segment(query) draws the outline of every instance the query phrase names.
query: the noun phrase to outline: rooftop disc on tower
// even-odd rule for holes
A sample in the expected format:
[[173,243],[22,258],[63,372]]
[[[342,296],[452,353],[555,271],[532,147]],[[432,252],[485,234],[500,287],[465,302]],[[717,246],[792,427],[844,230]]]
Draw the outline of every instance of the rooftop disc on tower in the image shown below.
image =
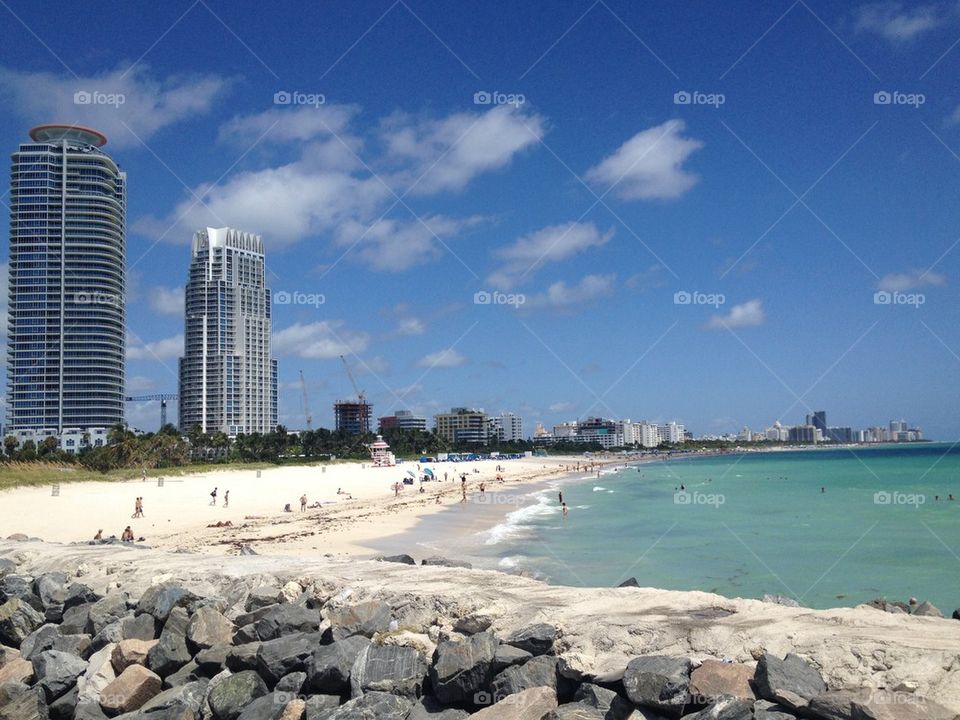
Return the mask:
[[33,127],[30,131],[30,137],[36,142],[47,142],[61,140],[69,140],[97,147],[101,147],[107,143],[107,138],[103,133],[91,128],[74,124],[44,124]]

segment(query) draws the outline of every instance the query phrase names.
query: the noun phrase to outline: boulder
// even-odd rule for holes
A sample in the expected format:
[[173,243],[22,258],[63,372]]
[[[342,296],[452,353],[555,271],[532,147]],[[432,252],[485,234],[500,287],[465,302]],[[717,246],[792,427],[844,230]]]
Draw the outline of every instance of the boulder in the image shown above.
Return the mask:
[[88,702],[99,703],[100,694],[105,687],[117,677],[113,668],[111,660],[115,644],[109,644],[92,655],[89,659],[87,667],[83,675],[78,678],[77,685],[79,693],[79,703]]
[[553,657],[537,656],[522,665],[509,667],[496,676],[490,684],[491,692],[495,698],[504,698],[532,688],[543,687],[550,687],[556,695],[557,685],[557,659]]
[[428,664],[424,655],[411,647],[383,646],[368,644],[360,651],[351,670],[350,683],[353,697],[358,697],[368,692],[387,692],[414,700],[422,696],[422,688],[428,672]]
[[519,630],[508,637],[505,643],[524,650],[535,656],[546,654],[552,652],[557,633],[557,629],[552,625],[545,623],[540,623]]
[[259,636],[256,630],[256,625],[253,623],[249,623],[236,629],[232,638],[232,644],[244,644],[252,642],[256,642],[260,640]]
[[324,720],[406,720],[413,704],[409,699],[383,692],[368,692],[362,696],[345,703],[328,715],[319,715]]
[[28,604],[38,612],[42,614],[44,610],[43,604],[40,600],[33,592],[33,581],[32,577],[24,575],[8,575],[0,579],[0,603],[4,603],[13,598],[19,598]]
[[132,639],[143,640],[152,640],[158,638],[157,627],[157,621],[149,614],[145,613],[131,617],[125,617],[121,622],[121,639],[126,640]]
[[635,577],[630,577],[619,584],[617,587],[621,588],[628,587],[639,587],[639,583]]
[[17,683],[32,684],[35,675],[33,663],[31,661],[21,658],[16,658],[0,668],[0,685],[7,683]]
[[724,698],[717,701],[702,711],[686,716],[689,720],[754,720],[753,707],[755,701],[735,698]]
[[195,652],[218,645],[227,645],[231,643],[235,629],[233,623],[212,607],[204,606],[197,609],[190,619],[186,634],[189,647]]
[[122,634],[123,620],[121,619],[113,622],[104,627],[101,631],[94,636],[91,645],[94,653],[109,644],[114,644],[120,642],[123,638]]
[[212,677],[227,667],[227,658],[230,651],[231,647],[227,645],[217,645],[200,651],[194,656],[194,660],[197,664],[201,672]]
[[196,662],[191,660],[175,672],[163,679],[163,685],[164,689],[168,689],[181,686],[204,679],[208,679],[209,675],[203,673]]
[[465,561],[450,560],[450,559],[438,556],[432,556],[421,561],[421,565],[426,566],[436,566],[458,568],[472,569],[472,564]]
[[187,623],[187,613],[183,608],[177,607],[170,614],[159,640],[148,652],[146,664],[152,671],[165,678],[178,670],[191,660],[192,656],[186,644],[185,632]]
[[320,645],[321,635],[317,633],[298,633],[262,643],[257,651],[256,660],[256,669],[271,686],[275,685],[283,676],[296,671],[305,671],[307,662],[314,650]]
[[789,654],[782,660],[770,654],[764,654],[758,662],[754,679],[754,687],[758,695],[763,699],[783,705],[792,711],[805,707],[811,699],[826,692],[826,686],[819,672],[809,663],[795,654]]
[[249,544],[245,544],[240,547],[239,555],[244,556],[256,555],[258,554]]
[[19,648],[24,639],[43,624],[43,616],[29,604],[20,597],[12,597],[0,605],[0,643],[7,646]]
[[111,661],[116,673],[122,673],[128,666],[136,664],[146,666],[149,651],[158,643],[157,639],[148,641],[131,639],[133,640],[123,640],[115,646],[111,656]]
[[262,640],[271,640],[297,632],[309,633],[318,631],[320,623],[320,615],[318,611],[294,604],[283,604],[275,607],[256,622],[256,629],[258,637]]
[[757,700],[754,706],[754,720],[796,720],[796,716],[789,712],[783,706],[764,700]]
[[706,704],[723,696],[754,700],[756,696],[751,686],[751,682],[755,671],[753,667],[738,663],[726,663],[714,660],[704,660],[700,666],[691,672],[690,679],[689,692],[695,704]]
[[340,696],[336,695],[311,695],[306,701],[305,716],[305,720],[327,720],[332,711],[336,709],[340,704]]
[[80,700],[74,710],[73,720],[107,720],[107,716],[103,712],[98,703],[86,700]]
[[125,594],[116,593],[101,599],[91,605],[89,611],[89,629],[92,634],[96,635],[109,625],[128,615],[127,600]]
[[406,719],[407,720],[463,720],[470,715],[467,711],[460,709],[444,707],[438,700],[430,696],[425,696],[414,705]]
[[926,601],[921,603],[914,609],[912,614],[917,616],[936,617],[943,618],[944,616],[940,610],[930,603]]
[[228,650],[226,658],[226,667],[233,672],[238,672],[242,670],[256,669],[257,663],[257,655],[262,643],[258,642],[252,642],[233,646]]
[[72,635],[61,635],[55,639],[52,649],[75,655],[83,659],[87,659],[92,651],[92,639],[89,635],[83,634],[74,634]]
[[209,680],[202,679],[165,690],[157,694],[143,704],[141,711],[145,713],[153,713],[169,707],[188,707],[195,715],[199,715]]
[[236,720],[280,720],[287,704],[291,701],[291,697],[282,693],[272,692],[257,698],[243,708]]
[[224,678],[212,685],[207,700],[214,720],[235,720],[244,708],[258,698],[268,694],[268,689],[263,680],[255,671],[245,670]]
[[383,556],[377,559],[384,562],[389,562],[410,565],[416,565],[414,558],[406,554],[396,554],[398,555],[387,556]]
[[58,698],[49,704],[48,709],[51,720],[74,720],[75,709],[78,703],[78,691],[76,685]]
[[822,720],[956,720],[957,714],[927,699],[910,694],[879,690],[861,690],[857,691],[828,691],[810,700],[809,704],[805,709],[805,714]]
[[90,587],[82,583],[73,583],[69,587],[62,604],[64,613],[70,609],[81,605],[92,604],[103,598],[99,594],[95,593]]
[[[590,683],[583,683],[578,687],[573,699],[579,710],[583,712],[582,718],[600,718],[604,720],[654,720],[659,717],[648,711],[636,710],[632,704],[612,690]],[[571,712],[572,708],[568,712],[568,718],[576,718],[576,714]],[[567,705],[561,707],[571,707]]]
[[472,704],[474,695],[481,690],[485,690],[493,677],[493,663],[499,643],[496,637],[490,633],[480,632],[461,642],[443,642],[438,645],[434,655],[430,675],[433,691],[437,699],[444,704]]
[[800,607],[800,604],[795,599],[779,594],[764,594],[761,599],[764,603],[783,605],[787,607]]
[[648,656],[635,658],[629,662],[624,672],[623,683],[629,699],[635,704],[678,717],[689,701],[688,690],[692,665],[689,659],[663,656]]
[[60,626],[53,624],[44,624],[28,635],[20,644],[20,655],[26,659],[32,660],[42,652],[52,649],[56,640],[61,634]]
[[40,688],[31,688],[21,683],[10,683],[0,686],[0,720],[48,720],[49,715],[43,692]]
[[530,653],[525,650],[508,645],[501,644],[497,647],[492,665],[492,670],[494,674],[498,674],[508,667],[516,665],[521,665],[529,660],[533,657]]
[[475,713],[470,716],[471,720],[543,720],[558,708],[556,693],[552,687],[536,687],[504,698],[498,702]]
[[362,635],[366,637],[371,637],[376,633],[388,630],[392,617],[392,609],[387,603],[376,600],[372,600],[353,605],[329,610],[328,617],[331,624],[331,632],[334,640],[339,640],[354,635]]
[[194,611],[200,598],[186,588],[174,582],[168,581],[151,586],[144,592],[139,601],[136,608],[137,614],[147,613],[163,624],[166,620],[174,607],[186,608],[188,612]]
[[139,709],[146,702],[161,692],[161,681],[160,677],[141,665],[130,665],[113,681],[102,690],[100,697],[100,705],[109,716],[133,711]]
[[455,620],[453,627],[454,631],[467,635],[471,635],[488,630],[493,623],[493,618],[489,615],[481,613],[475,613]]
[[94,603],[85,603],[73,606],[64,610],[60,626],[62,632],[66,634],[73,634],[86,633],[91,629],[89,625],[89,612]]
[[59,651],[50,650],[41,653],[34,663],[34,669],[38,686],[43,689],[48,702],[51,702],[60,697],[77,684],[77,679],[86,671],[87,662],[78,657]]
[[61,572],[48,572],[37,577],[34,581],[34,593],[39,597],[44,608],[59,607],[62,612],[68,592],[69,581],[66,574]]
[[14,574],[17,569],[16,563],[9,559],[5,558],[0,558],[0,579],[10,574]]
[[307,672],[298,671],[287,674],[279,680],[274,688],[276,692],[285,693],[292,695],[299,695],[307,679]]
[[322,645],[314,649],[306,664],[307,681],[305,685],[309,692],[341,695],[346,694],[350,687],[350,675],[353,665],[361,651],[370,645],[370,639],[357,635],[340,640],[328,645]]
[[271,605],[283,602],[283,596],[280,589],[272,586],[263,585],[252,589],[249,593],[245,604],[245,608],[248,612]]
[[0,645],[0,669],[13,660],[22,656],[18,649],[10,647],[4,645]]

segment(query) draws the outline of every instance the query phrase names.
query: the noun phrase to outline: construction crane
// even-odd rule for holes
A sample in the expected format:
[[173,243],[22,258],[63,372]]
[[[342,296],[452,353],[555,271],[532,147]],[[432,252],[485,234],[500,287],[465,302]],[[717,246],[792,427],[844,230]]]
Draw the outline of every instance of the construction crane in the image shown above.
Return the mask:
[[303,402],[303,408],[305,416],[307,430],[312,430],[312,416],[309,407],[307,387],[305,380],[303,370],[299,371],[302,390]]
[[162,429],[167,423],[167,400],[173,400],[178,398],[178,394],[170,393],[157,394],[140,396],[128,396],[124,398],[126,402],[136,402],[159,401],[161,413],[160,418],[160,425]]
[[348,364],[344,356],[340,354],[340,358],[343,363],[354,390],[357,396],[359,405],[363,405],[365,403],[364,392],[359,390],[356,382]]

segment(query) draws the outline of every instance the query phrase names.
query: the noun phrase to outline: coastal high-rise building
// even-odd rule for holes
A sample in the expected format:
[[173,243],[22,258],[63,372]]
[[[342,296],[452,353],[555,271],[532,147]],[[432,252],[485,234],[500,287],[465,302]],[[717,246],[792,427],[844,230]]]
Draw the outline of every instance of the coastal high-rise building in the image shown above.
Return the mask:
[[354,435],[361,435],[369,433],[371,429],[371,421],[374,405],[361,398],[357,400],[345,400],[334,402],[334,408],[335,430]]
[[808,414],[806,424],[811,425],[821,432],[824,437],[827,437],[828,433],[826,411],[815,411],[812,415]]
[[207,228],[194,234],[185,299],[185,349],[179,368],[179,424],[183,431],[198,425],[204,433],[222,432],[232,437],[239,434],[268,433],[277,426],[277,361],[271,357],[271,295],[265,283],[265,258],[262,236],[229,228]]
[[489,435],[491,440],[496,440],[500,442],[513,442],[523,440],[522,423],[522,419],[518,416],[511,412],[503,412],[498,415],[490,417]]
[[488,416],[482,408],[476,409],[461,407],[457,407],[446,413],[440,413],[434,416],[436,434],[447,442],[453,443],[486,444],[489,438],[489,427]]
[[125,322],[125,243],[126,175],[102,149],[108,139],[98,131],[74,125],[40,125],[29,131],[32,142],[21,144],[13,155],[11,172],[8,311],[7,432],[23,440],[42,436],[62,438],[66,429],[82,434],[93,428],[107,428],[124,422]]
[[417,430],[426,431],[427,423],[426,417],[415,415],[411,410],[397,410],[393,415],[381,416],[378,421],[380,432],[393,428],[407,430]]

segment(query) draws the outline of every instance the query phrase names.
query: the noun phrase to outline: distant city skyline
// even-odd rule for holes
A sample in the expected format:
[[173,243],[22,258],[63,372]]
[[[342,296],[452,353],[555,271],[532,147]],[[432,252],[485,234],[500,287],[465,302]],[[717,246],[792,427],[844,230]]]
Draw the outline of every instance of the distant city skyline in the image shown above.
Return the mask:
[[[303,426],[302,369],[316,426],[333,427],[333,401],[352,395],[338,357],[346,356],[378,417],[406,409],[427,418],[456,406],[512,411],[531,429],[589,416],[680,419],[698,435],[796,423],[823,406],[852,429],[909,417],[932,439],[960,438],[960,306],[956,283],[960,261],[960,100],[953,83],[960,60],[960,15],[952,3],[770,3],[731,13],[729,3],[639,5],[622,1],[560,5],[548,14],[535,7],[485,5],[466,15],[435,1],[276,8],[266,17],[254,3],[59,8],[53,25],[43,4],[1,10],[0,38],[10,50],[0,70],[0,95],[11,109],[0,120],[4,146],[13,153],[31,126],[52,122],[87,124],[108,136],[105,152],[127,172],[126,395],[176,393],[191,238],[204,227],[235,227],[261,236],[268,250],[265,275],[272,291],[273,354],[278,360],[278,422]],[[134,401],[125,414],[133,427],[157,429],[158,404]]]

